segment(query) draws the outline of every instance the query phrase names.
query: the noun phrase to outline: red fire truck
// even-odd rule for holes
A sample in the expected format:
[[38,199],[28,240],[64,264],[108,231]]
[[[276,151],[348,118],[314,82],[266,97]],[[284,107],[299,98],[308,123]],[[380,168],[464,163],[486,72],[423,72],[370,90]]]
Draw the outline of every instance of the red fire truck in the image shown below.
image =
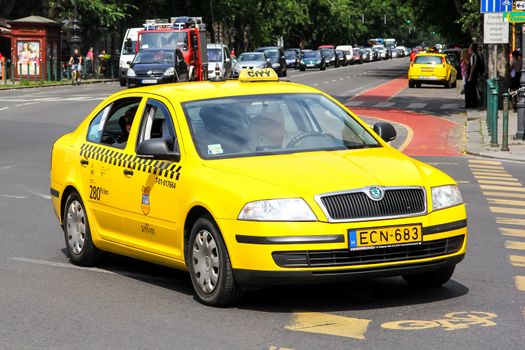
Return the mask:
[[188,66],[190,80],[200,81],[208,79],[207,65],[206,38],[206,27],[201,17],[194,17],[182,16],[180,17],[172,17],[170,21],[161,19],[147,20],[144,24],[144,29],[138,32],[137,51],[149,48],[167,48],[180,49]]

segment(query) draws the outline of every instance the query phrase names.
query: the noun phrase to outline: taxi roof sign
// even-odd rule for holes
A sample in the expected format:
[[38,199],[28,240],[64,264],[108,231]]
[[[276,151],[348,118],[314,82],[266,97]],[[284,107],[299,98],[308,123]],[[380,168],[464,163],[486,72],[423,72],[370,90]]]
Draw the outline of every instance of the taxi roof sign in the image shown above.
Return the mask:
[[265,68],[263,69],[249,69],[241,70],[239,77],[239,81],[246,82],[272,81],[279,81],[278,75],[276,73],[272,68]]

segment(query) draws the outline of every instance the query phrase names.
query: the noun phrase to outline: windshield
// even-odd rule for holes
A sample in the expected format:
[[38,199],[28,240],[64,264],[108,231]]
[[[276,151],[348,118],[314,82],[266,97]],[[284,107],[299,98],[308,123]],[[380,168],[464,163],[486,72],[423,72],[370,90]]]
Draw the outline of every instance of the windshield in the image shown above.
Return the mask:
[[262,53],[242,53],[238,58],[238,62],[247,61],[263,61],[264,59],[264,54]]
[[339,150],[378,147],[379,143],[354,119],[343,109],[322,94],[264,94],[194,101],[183,103],[184,112],[190,126],[195,147],[202,158],[209,159],[224,157],[232,157],[253,156],[269,154],[327,150]]
[[135,57],[133,63],[136,64],[173,64],[174,60],[174,52],[170,51],[162,50],[150,50],[146,51],[139,51]]
[[303,57],[303,58],[310,59],[320,59],[321,57],[320,53],[318,52],[304,52]]
[[178,48],[184,51],[188,50],[188,34],[185,32],[160,32],[153,31],[141,33],[139,37],[140,43],[140,49],[157,48],[171,48],[173,49]]
[[285,51],[285,58],[288,59],[295,59],[296,57],[296,53],[293,51]]
[[331,57],[334,56],[334,51],[331,49],[322,49],[320,50],[322,55],[327,57]]
[[207,51],[208,62],[222,62],[222,49],[214,48],[208,48]]
[[433,65],[438,64],[442,64],[443,62],[441,57],[437,56],[417,56],[415,59],[414,64],[429,64]]

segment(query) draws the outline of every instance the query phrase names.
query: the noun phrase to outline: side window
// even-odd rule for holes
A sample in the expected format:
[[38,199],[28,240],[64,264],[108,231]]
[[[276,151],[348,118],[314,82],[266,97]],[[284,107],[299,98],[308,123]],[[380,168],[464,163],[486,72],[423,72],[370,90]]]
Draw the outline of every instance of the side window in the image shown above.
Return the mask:
[[138,140],[137,141],[137,145],[146,140],[158,138],[164,139],[170,151],[178,151],[178,145],[173,123],[171,116],[166,106],[162,103],[153,99],[148,99],[142,118],[141,127]]
[[223,61],[225,61],[228,57],[229,59],[229,53],[227,48],[225,47],[223,47]]
[[177,63],[184,62],[184,58],[181,52],[182,51],[176,50],[177,59]]
[[114,102],[107,106],[95,116],[90,125],[88,131],[87,140],[93,142],[120,148],[125,148],[136,112],[141,100],[140,96],[131,98],[123,98]]

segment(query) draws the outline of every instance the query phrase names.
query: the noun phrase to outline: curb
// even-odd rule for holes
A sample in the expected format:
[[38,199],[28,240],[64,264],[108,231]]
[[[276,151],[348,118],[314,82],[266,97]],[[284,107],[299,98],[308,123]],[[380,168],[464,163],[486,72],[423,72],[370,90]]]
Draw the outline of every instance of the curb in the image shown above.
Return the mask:
[[[11,86],[7,85],[4,86],[0,85],[0,91],[4,91],[3,90],[7,91],[12,90],[27,89],[46,88],[50,87],[71,86],[71,82],[67,83],[61,84],[54,84],[31,86],[19,86],[15,85]],[[117,78],[113,79],[93,80],[82,80],[80,85],[89,84],[107,83],[112,82],[117,82],[120,80]]]

